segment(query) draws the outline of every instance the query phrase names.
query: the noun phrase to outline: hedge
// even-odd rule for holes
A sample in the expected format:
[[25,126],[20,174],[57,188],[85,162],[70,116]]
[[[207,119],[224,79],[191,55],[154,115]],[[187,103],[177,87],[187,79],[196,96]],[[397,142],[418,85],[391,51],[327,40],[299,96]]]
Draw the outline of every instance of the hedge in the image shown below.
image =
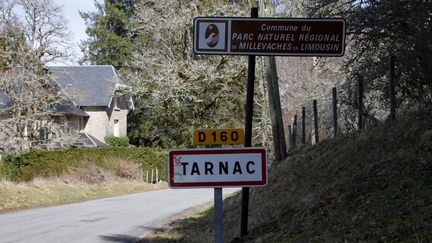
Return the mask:
[[13,181],[28,181],[36,177],[47,177],[60,176],[66,174],[69,166],[85,161],[93,163],[100,167],[108,170],[112,169],[113,161],[122,160],[141,164],[141,167],[144,172],[153,168],[158,168],[160,174],[160,178],[166,178],[166,151],[156,148],[144,148],[140,147],[136,148],[116,147],[102,147],[100,148],[86,148],[62,149],[50,151],[42,150],[34,150],[20,155],[10,154],[3,156],[0,166],[0,176]]
[[128,147],[129,145],[129,138],[127,136],[121,137],[110,136],[106,136],[104,139],[107,144],[111,146],[118,147]]

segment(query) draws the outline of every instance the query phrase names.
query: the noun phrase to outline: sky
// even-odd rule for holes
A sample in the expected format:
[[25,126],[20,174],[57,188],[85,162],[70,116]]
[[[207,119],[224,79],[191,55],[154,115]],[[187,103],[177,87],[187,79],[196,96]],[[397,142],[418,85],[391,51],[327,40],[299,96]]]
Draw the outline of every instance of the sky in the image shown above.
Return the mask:
[[87,35],[85,32],[86,26],[84,21],[79,14],[78,10],[79,11],[87,12],[92,11],[96,11],[96,6],[95,8],[94,0],[52,0],[53,2],[62,7],[64,16],[66,18],[69,30],[71,33],[71,40],[73,44],[74,48],[74,52],[75,56],[72,59],[72,64],[76,65],[78,60],[82,55],[79,46],[80,41],[87,39]]

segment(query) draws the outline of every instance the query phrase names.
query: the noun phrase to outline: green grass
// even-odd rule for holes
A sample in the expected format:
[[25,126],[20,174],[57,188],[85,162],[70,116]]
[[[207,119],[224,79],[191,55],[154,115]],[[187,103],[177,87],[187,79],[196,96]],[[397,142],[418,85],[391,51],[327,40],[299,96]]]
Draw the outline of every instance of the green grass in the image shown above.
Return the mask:
[[[267,187],[250,189],[249,234],[245,239],[236,238],[240,231],[240,195],[236,195],[224,201],[224,234],[225,242],[393,242],[432,242],[432,110],[411,113],[394,125],[384,124],[380,127],[362,133],[343,136],[333,140],[327,140],[315,146],[308,146],[291,150],[286,161],[274,162],[269,171],[269,183]],[[185,217],[166,227],[152,237],[152,242],[211,242],[213,238],[213,212],[211,207],[192,216]]]

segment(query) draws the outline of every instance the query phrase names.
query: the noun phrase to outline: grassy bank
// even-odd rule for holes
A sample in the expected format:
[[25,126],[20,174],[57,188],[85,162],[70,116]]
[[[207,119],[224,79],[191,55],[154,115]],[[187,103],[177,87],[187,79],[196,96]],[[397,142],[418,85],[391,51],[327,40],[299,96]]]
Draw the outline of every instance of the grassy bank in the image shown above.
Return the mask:
[[[358,134],[342,136],[336,139],[323,142],[315,146],[308,146],[291,151],[285,161],[275,162],[269,170],[269,185],[265,188],[251,189],[250,201],[249,234],[247,238],[241,239],[237,238],[240,230],[240,195],[236,195],[224,201],[224,237],[226,242],[402,242],[432,242],[432,113],[430,109],[412,113],[401,119],[394,125],[384,124],[380,127]],[[152,242],[211,242],[213,235],[213,212],[210,208],[194,215],[186,217],[165,228],[160,232],[152,237]]]
[[160,178],[166,178],[166,172],[165,151],[157,148],[137,148],[115,147],[104,147],[100,148],[88,148],[66,149],[60,149],[51,151],[41,150],[35,150],[20,155],[14,154],[8,154],[3,156],[0,162],[0,178],[4,178],[13,181],[29,181],[35,178],[57,177],[67,175],[75,170],[73,169],[91,165],[107,171],[116,171],[121,173],[122,168],[118,167],[124,165],[133,164],[139,167],[143,173],[147,170],[158,168],[160,174]]
[[[144,183],[144,173],[148,170],[159,168],[159,180],[165,178],[165,152],[159,149],[145,148],[129,148],[107,147],[100,148],[64,149],[52,151],[32,151],[20,155],[12,154],[4,156],[0,164],[0,211],[52,205],[131,193],[166,188],[166,183],[152,184]],[[159,181],[154,177],[154,182]]]
[[73,182],[72,181],[50,178],[52,179],[36,179],[30,182],[24,182],[18,183],[7,181],[0,182],[0,211],[55,205],[60,204],[74,202],[106,197],[146,191],[167,188],[166,183],[154,184],[149,184],[137,181],[129,180],[111,180],[96,184],[90,184],[77,181]]

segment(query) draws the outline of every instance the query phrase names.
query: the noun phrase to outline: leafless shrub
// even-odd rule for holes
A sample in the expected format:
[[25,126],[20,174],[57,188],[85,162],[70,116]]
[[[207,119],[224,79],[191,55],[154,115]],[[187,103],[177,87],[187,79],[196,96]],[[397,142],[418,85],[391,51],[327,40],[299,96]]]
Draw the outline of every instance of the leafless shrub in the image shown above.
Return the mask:
[[114,170],[114,174],[119,177],[122,178],[135,180],[140,181],[144,180],[143,179],[143,174],[142,169],[140,164],[128,162],[121,160],[115,164]]
[[83,182],[91,184],[95,184],[104,182],[109,180],[114,179],[114,174],[110,172],[103,169],[91,163],[84,163],[84,162],[74,166],[71,166],[69,169],[71,177],[76,178],[80,181]]

